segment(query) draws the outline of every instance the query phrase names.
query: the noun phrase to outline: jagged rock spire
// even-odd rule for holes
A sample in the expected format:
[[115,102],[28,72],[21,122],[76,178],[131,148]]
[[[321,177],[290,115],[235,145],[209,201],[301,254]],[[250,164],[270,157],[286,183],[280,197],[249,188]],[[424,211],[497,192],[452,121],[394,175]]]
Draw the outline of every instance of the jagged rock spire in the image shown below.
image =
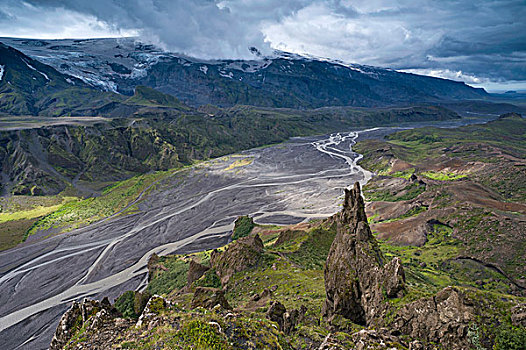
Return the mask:
[[393,297],[399,295],[403,289],[405,277],[400,261],[396,258],[383,266],[384,259],[372,234],[367,222],[364,201],[361,195],[359,182],[355,184],[351,190],[345,189],[345,198],[342,211],[337,215],[337,233],[328,255],[325,268],[325,274],[326,300],[324,306],[324,315],[330,319],[338,315],[342,316],[358,324],[367,325],[372,323],[382,315],[386,309],[384,291],[387,291],[387,297]]
[[343,224],[348,224],[357,223],[363,221],[367,222],[367,218],[365,212],[365,206],[364,201],[361,195],[360,185],[357,181],[351,189],[345,189],[345,197],[343,205],[343,209],[340,215],[340,222]]

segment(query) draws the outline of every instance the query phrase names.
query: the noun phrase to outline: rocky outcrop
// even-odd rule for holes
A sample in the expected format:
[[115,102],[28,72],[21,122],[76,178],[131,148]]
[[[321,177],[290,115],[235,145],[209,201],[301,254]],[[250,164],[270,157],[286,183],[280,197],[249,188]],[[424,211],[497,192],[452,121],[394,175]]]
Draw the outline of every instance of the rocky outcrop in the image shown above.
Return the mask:
[[[342,212],[337,215],[337,233],[328,256],[325,269],[325,284],[327,296],[324,307],[324,314],[334,326],[337,322],[336,316],[341,316],[361,325],[372,326],[386,325],[386,315],[390,314],[389,328],[398,332],[429,343],[439,343],[448,349],[464,349],[469,348],[467,333],[470,325],[475,321],[475,314],[473,305],[469,298],[456,288],[447,287],[431,298],[423,298],[405,305],[396,311],[389,306],[386,299],[403,296],[404,290],[404,270],[398,257],[383,265],[384,259],[377,247],[377,243],[369,228],[364,210],[364,203],[358,182],[352,190],[345,190],[345,200]],[[415,343],[410,348],[427,348]]]
[[104,320],[117,317],[118,313],[111,305],[108,299],[104,298],[101,302],[94,300],[85,299],[80,303],[74,301],[71,307],[62,317],[57,328],[50,345],[50,350],[58,350],[63,348],[68,342],[72,336],[76,332],[90,319],[89,329],[93,329],[99,327],[104,323]]
[[200,307],[211,309],[218,305],[222,308],[227,310],[232,309],[225,297],[224,292],[220,289],[204,287],[197,287],[194,293],[192,301],[192,309]]
[[364,208],[364,202],[360,191],[360,187],[357,182],[351,190],[345,190],[345,198],[342,211],[336,216],[337,228],[337,234],[331,246],[324,271],[325,277],[326,298],[323,309],[324,316],[330,320],[339,314],[357,324],[368,325],[381,318],[387,310],[386,298],[401,296],[403,292],[405,279],[404,271],[399,259],[395,258],[384,266],[384,259],[370,230]]
[[168,301],[164,298],[158,295],[154,295],[150,297],[136,323],[136,327],[139,328],[146,324],[148,327],[150,329],[154,327],[160,313],[165,310],[168,305]]
[[201,278],[210,268],[210,267],[200,264],[196,262],[192,259],[189,264],[189,269],[187,275],[187,286],[191,286],[193,282],[194,282]]
[[267,311],[266,315],[268,319],[272,321],[277,323],[280,330],[289,335],[304,318],[307,310],[304,305],[299,309],[293,309],[292,311],[288,312],[283,304],[278,301],[273,301]]
[[513,326],[518,327],[526,327],[526,303],[522,303],[522,304],[517,305],[511,309],[511,319]]
[[474,322],[474,314],[473,305],[470,301],[462,292],[455,288],[451,287],[447,287],[431,298],[423,298],[402,307],[397,313],[394,321],[390,326],[413,338],[439,343],[447,349],[468,349],[471,345],[468,340],[467,334],[470,324]]
[[263,243],[258,234],[240,238],[235,241],[222,253],[217,250],[214,250],[211,255],[211,265],[215,270],[223,285],[227,284],[229,280],[235,273],[254,266],[259,262],[264,249]]

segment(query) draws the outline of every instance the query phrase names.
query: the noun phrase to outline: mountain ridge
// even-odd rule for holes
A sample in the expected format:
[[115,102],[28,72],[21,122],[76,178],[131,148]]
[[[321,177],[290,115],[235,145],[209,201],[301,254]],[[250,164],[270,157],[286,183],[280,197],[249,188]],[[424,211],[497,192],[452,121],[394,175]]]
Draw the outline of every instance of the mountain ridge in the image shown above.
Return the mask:
[[276,57],[268,58],[257,57],[253,60],[202,60],[162,51],[154,46],[141,43],[129,38],[116,39],[64,40],[40,40],[0,38],[4,42],[66,74],[72,75],[97,88],[132,95],[135,86],[144,85],[175,96],[193,107],[209,104],[227,107],[237,104],[245,104],[268,107],[315,108],[326,106],[353,106],[374,107],[454,99],[485,99],[489,95],[482,89],[473,88],[461,82],[394,71],[389,69],[353,64],[280,52]]

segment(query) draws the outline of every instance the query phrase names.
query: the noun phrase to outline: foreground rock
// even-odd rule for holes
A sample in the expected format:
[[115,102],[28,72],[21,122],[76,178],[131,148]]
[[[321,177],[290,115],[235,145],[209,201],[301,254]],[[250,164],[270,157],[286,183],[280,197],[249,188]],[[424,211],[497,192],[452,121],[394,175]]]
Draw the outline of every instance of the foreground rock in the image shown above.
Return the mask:
[[397,316],[391,326],[403,333],[417,339],[421,339],[426,341],[439,343],[449,349],[468,349],[472,346],[467,337],[469,327],[474,321],[474,314],[473,305],[469,299],[461,292],[457,288],[449,287],[444,289],[431,298],[424,298],[404,306],[397,314]]
[[[64,348],[102,349],[121,348],[176,349],[324,349],[387,349],[425,350],[482,348],[489,349],[495,344],[508,344],[508,338],[521,339],[525,317],[524,299],[518,298],[508,299],[465,286],[447,287],[433,295],[439,289],[430,284],[421,285],[414,277],[414,264],[407,264],[411,278],[406,287],[404,268],[398,257],[389,261],[383,256],[367,222],[360,188],[357,183],[352,190],[347,190],[342,211],[309,230],[281,230],[277,238],[276,232],[258,231],[267,243],[266,247],[258,235],[243,236],[220,251],[198,253],[191,257],[188,271],[179,269],[181,256],[163,257],[163,263],[151,261],[155,266],[152,284],[173,277],[173,272],[178,270],[177,278],[186,277],[181,289],[162,292],[165,297],[136,292],[127,292],[115,303],[120,313],[132,310],[133,320],[126,320],[114,314],[108,301],[77,304],[65,315],[57,331],[52,349]],[[210,260],[210,267],[194,262]],[[500,335],[501,329],[486,333],[497,326],[507,331]],[[320,307],[323,303],[324,318],[320,318]],[[510,349],[502,346],[495,349]]]
[[120,315],[111,305],[108,299],[104,298],[101,302],[94,300],[85,299],[80,303],[74,301],[71,307],[62,317],[51,342],[49,349],[52,350],[59,350],[64,348],[68,343],[73,335],[90,320],[89,325],[85,328],[94,329],[101,328],[106,320],[111,320]]
[[475,321],[475,312],[472,301],[456,288],[447,287],[432,297],[420,299],[404,306],[396,311],[388,304],[387,299],[403,296],[405,279],[404,271],[399,259],[395,258],[383,266],[384,259],[370,230],[364,210],[364,202],[361,196],[359,184],[355,183],[354,189],[345,191],[345,200],[342,212],[337,217],[337,234],[329,252],[325,269],[325,284],[327,297],[324,306],[324,314],[333,325],[337,323],[337,316],[341,316],[355,323],[366,326],[386,326],[386,316],[391,313],[391,321],[389,327],[399,333],[431,343],[440,343],[448,349],[468,349],[471,345],[467,338],[469,326]]
[[234,242],[222,253],[217,250],[213,250],[211,257],[211,265],[215,270],[223,285],[227,284],[231,277],[237,272],[239,272],[256,265],[259,261],[264,249],[263,243],[258,234],[240,238]]
[[345,190],[345,198],[342,212],[337,215],[337,233],[330,249],[325,268],[325,284],[327,297],[324,306],[323,313],[331,321],[335,316],[340,315],[360,325],[368,325],[374,323],[386,313],[387,309],[386,298],[400,297],[403,293],[405,278],[404,271],[398,258],[393,259],[384,266],[385,259],[382,255],[368,225],[359,185],[357,182],[352,190]]

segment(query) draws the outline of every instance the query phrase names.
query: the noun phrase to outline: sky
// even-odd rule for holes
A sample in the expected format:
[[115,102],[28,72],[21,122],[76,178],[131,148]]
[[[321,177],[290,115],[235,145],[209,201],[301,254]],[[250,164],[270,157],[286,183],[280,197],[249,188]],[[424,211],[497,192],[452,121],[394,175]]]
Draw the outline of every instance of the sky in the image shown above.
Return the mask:
[[526,0],[281,0],[0,0],[0,36],[49,39],[135,36],[146,42],[154,43],[167,50],[201,58],[253,58],[248,48],[256,46],[263,54],[271,55],[275,49],[279,50],[381,67],[463,81],[472,86],[483,87],[490,91],[526,90]]

